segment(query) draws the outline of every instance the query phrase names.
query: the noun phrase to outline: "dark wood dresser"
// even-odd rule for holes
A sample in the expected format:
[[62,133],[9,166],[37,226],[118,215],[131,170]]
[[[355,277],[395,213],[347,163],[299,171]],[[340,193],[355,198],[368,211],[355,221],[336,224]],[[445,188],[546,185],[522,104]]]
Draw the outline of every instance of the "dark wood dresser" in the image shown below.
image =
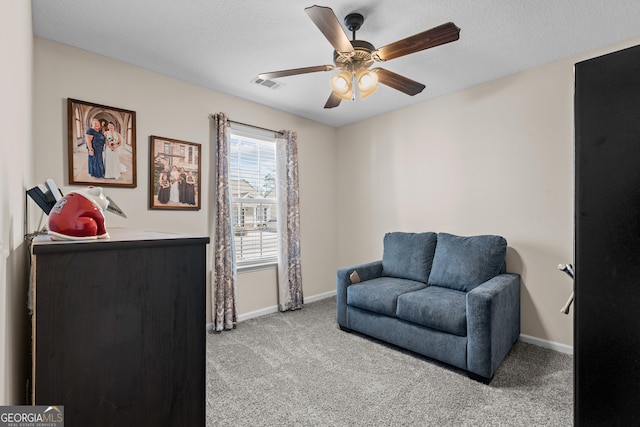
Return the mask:
[[66,426],[205,426],[205,320],[206,247],[210,238],[109,228],[111,239],[94,241],[51,241],[49,236],[39,236],[33,242],[32,403],[39,405],[64,405]]

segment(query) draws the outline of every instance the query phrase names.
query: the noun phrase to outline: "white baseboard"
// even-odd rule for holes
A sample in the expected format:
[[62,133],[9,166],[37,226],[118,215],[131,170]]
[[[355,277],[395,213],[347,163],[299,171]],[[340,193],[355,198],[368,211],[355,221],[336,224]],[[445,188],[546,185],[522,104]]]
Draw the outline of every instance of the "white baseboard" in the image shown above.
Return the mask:
[[553,350],[567,354],[573,355],[573,346],[568,345],[550,341],[527,335],[522,334],[518,337],[520,341],[531,344],[541,347]]
[[[238,315],[238,322],[240,322],[254,318],[278,312],[278,305],[268,307],[258,310]],[[309,303],[332,297],[336,295],[336,290],[304,298],[305,303]],[[207,331],[213,331],[214,328],[213,323],[209,323],[205,326]]]
[[240,322],[254,318],[259,317],[278,312],[278,305],[267,307],[262,309],[238,315],[238,322]]
[[309,303],[314,302],[328,298],[336,296],[337,292],[338,291],[334,290],[332,291],[304,298],[305,303]]

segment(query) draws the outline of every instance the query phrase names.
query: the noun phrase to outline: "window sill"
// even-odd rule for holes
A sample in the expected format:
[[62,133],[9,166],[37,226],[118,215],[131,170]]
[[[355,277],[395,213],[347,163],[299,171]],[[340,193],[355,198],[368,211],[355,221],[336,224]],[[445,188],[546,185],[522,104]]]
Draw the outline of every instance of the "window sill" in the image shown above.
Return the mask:
[[267,262],[259,264],[254,264],[241,266],[237,266],[237,272],[240,273],[250,272],[259,270],[272,269],[277,268],[277,261],[273,261],[271,262]]

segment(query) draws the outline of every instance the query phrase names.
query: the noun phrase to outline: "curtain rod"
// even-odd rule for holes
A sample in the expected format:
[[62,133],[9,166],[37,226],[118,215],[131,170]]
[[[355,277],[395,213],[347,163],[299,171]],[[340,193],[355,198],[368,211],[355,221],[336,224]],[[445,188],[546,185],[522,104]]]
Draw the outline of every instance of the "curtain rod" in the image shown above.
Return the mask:
[[227,120],[231,123],[235,123],[236,124],[245,126],[266,131],[274,133],[276,135],[284,135],[284,132],[280,131],[277,131],[270,129],[241,122],[232,120]]

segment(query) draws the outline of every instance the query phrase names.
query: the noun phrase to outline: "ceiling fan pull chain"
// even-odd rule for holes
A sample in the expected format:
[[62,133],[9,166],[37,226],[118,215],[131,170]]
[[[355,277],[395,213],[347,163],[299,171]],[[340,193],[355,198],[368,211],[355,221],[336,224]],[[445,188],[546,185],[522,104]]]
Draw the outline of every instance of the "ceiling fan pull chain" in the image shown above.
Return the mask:
[[356,97],[357,85],[356,74],[352,72],[352,85],[353,89],[352,96],[352,101],[355,101]]

